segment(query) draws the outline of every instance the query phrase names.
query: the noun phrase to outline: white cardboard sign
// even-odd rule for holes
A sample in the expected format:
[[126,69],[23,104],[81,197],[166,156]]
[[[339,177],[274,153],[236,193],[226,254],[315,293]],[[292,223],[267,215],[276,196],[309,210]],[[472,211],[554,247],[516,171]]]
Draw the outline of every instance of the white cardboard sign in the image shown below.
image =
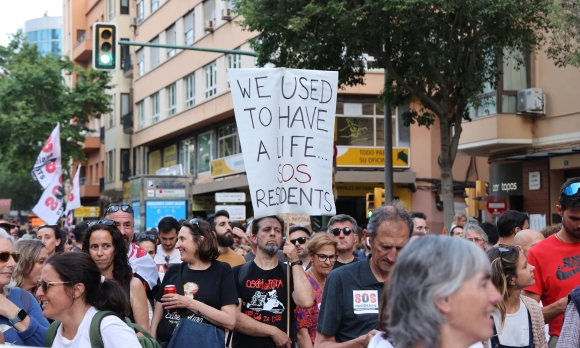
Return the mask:
[[255,218],[284,213],[290,213],[312,215],[335,215],[335,208],[332,186],[332,166],[335,116],[338,81],[338,72],[277,68],[273,69],[229,69],[228,73],[239,137],[241,144]]

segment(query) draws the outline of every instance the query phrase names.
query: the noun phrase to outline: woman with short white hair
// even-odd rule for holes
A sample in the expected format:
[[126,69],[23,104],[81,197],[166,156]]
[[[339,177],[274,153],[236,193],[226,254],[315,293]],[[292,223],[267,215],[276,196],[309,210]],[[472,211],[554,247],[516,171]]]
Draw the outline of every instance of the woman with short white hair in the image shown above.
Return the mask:
[[489,259],[481,248],[462,239],[443,236],[428,235],[409,243],[400,253],[384,293],[379,319],[381,329],[389,334],[380,333],[372,339],[370,347],[421,348],[446,348],[450,347],[465,348],[490,338],[493,333],[491,314],[502,297],[492,283]]

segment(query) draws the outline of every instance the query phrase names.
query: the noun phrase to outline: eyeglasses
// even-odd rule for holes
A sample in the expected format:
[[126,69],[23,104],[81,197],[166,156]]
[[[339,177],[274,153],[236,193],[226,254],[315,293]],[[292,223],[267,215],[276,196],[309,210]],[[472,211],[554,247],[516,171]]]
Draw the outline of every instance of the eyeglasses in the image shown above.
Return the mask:
[[330,230],[331,233],[336,236],[339,236],[342,231],[346,237],[349,235],[354,231],[350,228],[346,227],[344,228],[334,228]]
[[155,245],[157,241],[157,240],[156,236],[151,234],[141,233],[137,236],[136,241],[138,242],[146,240],[152,241]]
[[305,244],[308,238],[306,237],[300,237],[296,239],[292,239],[290,240],[291,244],[295,245],[297,241],[300,245]]
[[71,284],[71,282],[49,282],[42,280],[38,280],[37,283],[37,289],[38,289],[42,288],[44,293],[46,293],[51,286],[59,284]]
[[18,263],[20,258],[20,253],[15,252],[13,253],[6,251],[0,251],[0,262],[8,262],[10,258],[11,255],[12,257],[16,263]]
[[101,224],[105,226],[115,226],[116,224],[117,223],[113,220],[109,220],[105,219],[106,220],[101,220],[89,222],[87,225],[89,228],[94,226],[98,224]]
[[8,223],[0,223],[0,228],[2,228],[6,230],[6,232],[10,232],[10,230],[17,227],[18,226]]
[[112,205],[107,208],[105,215],[106,216],[112,213],[118,212],[120,210],[127,213],[132,214],[130,215],[134,216],[134,212],[132,207],[129,205]]
[[196,218],[194,218],[188,221],[188,223],[192,225],[196,225],[201,232],[201,228],[199,224],[199,220]]
[[580,182],[576,182],[571,184],[565,188],[564,189],[563,194],[565,194],[567,196],[571,196],[577,194],[580,189]]
[[480,243],[484,240],[480,238],[466,238],[468,241],[478,243]]
[[325,262],[328,260],[331,262],[335,262],[338,256],[339,255],[334,254],[332,255],[328,255],[315,253],[315,254],[320,262]]

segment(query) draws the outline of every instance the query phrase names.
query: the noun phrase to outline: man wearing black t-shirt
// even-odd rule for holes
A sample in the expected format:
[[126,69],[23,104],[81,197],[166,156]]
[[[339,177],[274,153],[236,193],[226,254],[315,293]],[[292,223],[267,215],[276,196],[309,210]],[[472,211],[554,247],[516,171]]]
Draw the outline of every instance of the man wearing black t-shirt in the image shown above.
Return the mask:
[[[233,339],[233,348],[290,347],[296,340],[296,326],[294,314],[295,305],[304,308],[310,308],[314,302],[314,293],[299,260],[296,247],[287,241],[284,245],[284,253],[290,266],[292,284],[288,284],[286,280],[286,271],[282,268],[287,266],[280,263],[277,258],[277,252],[282,242],[284,221],[277,216],[270,216],[256,219],[252,222],[252,233],[251,237],[257,245],[257,253],[255,259],[233,269],[239,301],[237,319]],[[290,287],[293,301],[288,307],[288,287]],[[286,333],[287,321],[290,312],[290,336]]]

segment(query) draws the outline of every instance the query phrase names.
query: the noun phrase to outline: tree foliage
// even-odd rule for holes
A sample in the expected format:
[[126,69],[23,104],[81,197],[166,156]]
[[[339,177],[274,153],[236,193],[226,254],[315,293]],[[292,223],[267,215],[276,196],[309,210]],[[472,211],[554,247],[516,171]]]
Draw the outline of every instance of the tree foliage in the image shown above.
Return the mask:
[[550,18],[553,28],[550,39],[550,46],[548,50],[548,55],[554,59],[558,66],[562,66],[571,65],[576,67],[580,67],[580,0],[554,0],[551,7]]
[[[50,55],[43,56],[35,45],[27,42],[20,30],[6,47],[0,46],[0,157],[4,165],[10,168],[10,173],[30,173],[38,154],[57,122],[61,124],[61,139],[63,166],[67,165],[70,158],[74,161],[86,160],[82,148],[86,133],[90,131],[87,127],[90,118],[98,118],[103,113],[109,112],[109,96],[104,92],[111,87],[108,73],[87,69],[77,66],[67,57],[54,57]],[[66,86],[63,77],[72,74],[76,81],[74,87]]]
[[339,71],[339,82],[343,85],[355,85],[363,82],[365,53],[375,58],[379,67],[387,70],[389,79],[385,86],[383,97],[390,105],[403,105],[415,99],[420,106],[403,115],[406,125],[414,123],[428,127],[439,121],[441,145],[439,160],[446,224],[449,228],[454,213],[451,169],[457,152],[462,119],[469,120],[469,105],[479,106],[481,101],[474,97],[483,91],[486,84],[496,85],[499,77],[498,66],[502,59],[503,48],[521,51],[530,51],[540,47],[549,27],[546,19],[548,0],[330,0],[234,0],[237,11],[245,17],[240,23],[247,30],[261,32],[251,43],[258,54],[258,64],[262,65],[269,62],[282,67]]

